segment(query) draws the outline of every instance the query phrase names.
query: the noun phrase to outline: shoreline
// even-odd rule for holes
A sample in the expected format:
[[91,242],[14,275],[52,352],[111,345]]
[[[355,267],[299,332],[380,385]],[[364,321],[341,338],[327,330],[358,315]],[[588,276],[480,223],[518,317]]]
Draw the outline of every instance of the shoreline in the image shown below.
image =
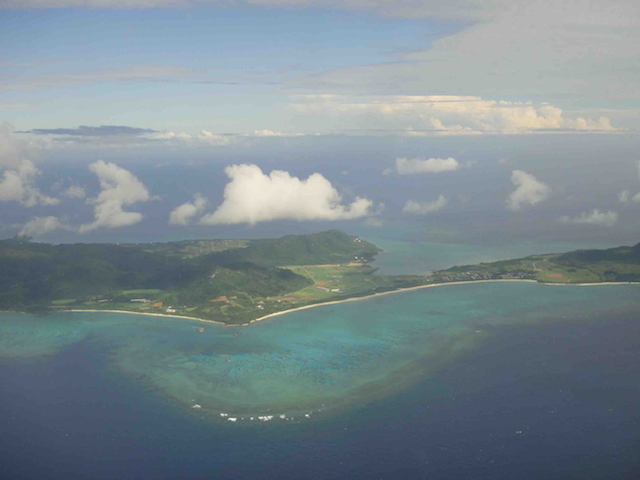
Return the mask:
[[475,280],[439,283],[409,287],[339,300],[317,303],[298,307],[269,314],[242,324],[228,324],[223,322],[195,317],[190,317],[182,315],[175,315],[156,313],[148,313],[123,310],[103,309],[78,309],[58,310],[58,312],[71,312],[75,313],[88,312],[95,312],[118,313],[134,315],[141,315],[183,319],[212,324],[227,327],[236,327],[247,326],[274,317],[298,311],[330,305],[334,305],[343,303],[363,300],[376,297],[428,288],[440,287],[450,285],[465,285],[483,283],[518,282],[519,283],[536,283],[541,285],[554,286],[582,287],[595,286],[640,284],[640,282],[610,282],[588,283],[553,283],[541,282],[531,279],[491,279],[487,280]]
[[190,317],[182,315],[175,315],[155,313],[150,313],[129,311],[123,310],[101,309],[69,309],[67,310],[60,310],[57,312],[71,312],[75,313],[88,312],[96,312],[119,313],[135,315],[156,316],[160,317],[177,318],[209,323],[215,324],[223,326],[233,326],[217,321],[211,320],[195,317]]
[[359,297],[354,297],[346,299],[307,305],[279,312],[275,312],[253,320],[248,323],[251,324],[273,317],[293,312],[328,305],[333,305],[342,303],[362,300],[386,295],[428,288],[450,285],[460,285],[480,283],[513,282],[541,283],[535,280],[523,279],[496,279],[492,280],[477,280],[441,283],[430,284],[404,288],[371,294]]
[[541,285],[556,286],[596,286],[617,285],[640,284],[640,282],[611,282],[589,283],[551,283],[541,282],[531,279],[492,279],[488,280],[477,280],[439,283],[409,287],[358,297],[354,297],[346,299],[320,303],[303,306],[279,312],[275,312],[253,320],[249,322],[249,325],[269,318],[288,313],[326,305],[333,305],[353,301],[357,301],[380,296],[428,288],[445,286],[450,285],[461,285],[483,283],[514,282],[527,283],[536,283]]
[[316,303],[269,314],[251,321],[247,324],[249,325],[273,317],[300,310],[305,310],[309,308],[320,307],[324,305],[336,305],[340,303],[352,302],[385,295],[389,295],[393,293],[408,292],[424,288],[441,287],[448,285],[469,285],[475,283],[521,282],[528,283],[536,283],[543,285],[569,287],[597,287],[607,285],[640,285],[640,282],[610,282],[588,283],[553,283],[541,282],[524,278],[498,278],[491,280],[466,280],[459,282],[431,283],[428,285],[418,285],[414,287],[399,288],[398,290],[390,290],[387,292],[374,293],[370,295],[365,295],[361,297],[346,298],[343,300],[335,300],[330,302]]
[[586,287],[591,286],[596,286],[617,285],[621,285],[640,284],[640,282],[633,282],[609,282],[587,283],[557,283],[541,282],[537,282],[544,285],[555,286],[582,286]]

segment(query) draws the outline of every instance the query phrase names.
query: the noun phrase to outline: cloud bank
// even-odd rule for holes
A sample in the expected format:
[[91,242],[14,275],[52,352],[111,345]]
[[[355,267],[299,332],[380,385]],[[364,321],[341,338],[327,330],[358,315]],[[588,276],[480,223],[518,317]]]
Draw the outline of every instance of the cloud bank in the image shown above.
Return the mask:
[[187,225],[193,217],[203,212],[208,202],[206,198],[201,193],[196,193],[193,197],[193,202],[187,202],[177,207],[170,212],[169,223],[173,225]]
[[274,170],[267,176],[257,165],[249,164],[227,166],[225,172],[231,180],[226,186],[224,192],[224,201],[215,212],[206,215],[200,219],[200,224],[237,224],[242,223],[255,224],[259,222],[287,219],[296,220],[338,220],[353,219],[366,216],[373,204],[371,200],[358,197],[348,206],[341,205],[342,197],[326,178],[317,172],[303,180],[292,176],[286,171]]
[[[443,18],[449,18],[468,19],[481,17],[483,10],[479,8],[478,3],[465,0],[454,0],[444,3],[439,0],[425,0],[400,3],[395,0],[369,0],[365,2],[357,0],[244,0],[243,4],[265,7],[299,8],[303,7],[316,8],[332,8],[350,11],[374,12],[385,15],[411,18],[437,16]],[[73,7],[77,8],[130,9],[134,8],[181,7],[191,7],[197,5],[218,5],[225,6],[239,3],[231,0],[80,0],[1,0],[0,8],[64,8]]]
[[293,95],[291,108],[298,113],[333,121],[344,119],[346,124],[355,122],[367,129],[379,129],[398,132],[410,136],[440,136],[494,134],[519,134],[541,132],[612,132],[616,131],[607,117],[592,118],[586,117],[567,118],[561,109],[547,104],[535,105],[529,102],[518,102],[494,100],[487,100],[477,96],[409,95],[346,95],[320,94],[316,95]]
[[[466,4],[441,2],[441,7],[450,14],[456,9],[474,18],[473,22],[458,32],[438,38],[426,48],[397,55],[396,61],[334,69],[320,74],[309,75],[300,82],[301,88],[318,91],[352,92],[356,95],[371,93],[447,92],[454,95],[482,95],[490,98],[502,95],[530,98],[542,96],[569,96],[604,100],[637,98],[640,91],[636,68],[629,68],[630,61],[637,62],[640,42],[640,19],[638,2],[630,0],[574,0],[566,2],[555,2],[516,0],[477,0]],[[403,5],[402,11],[415,10],[437,14],[432,1],[396,2]]]
[[183,146],[223,146],[228,145],[233,141],[233,136],[216,134],[210,131],[202,130],[200,133],[193,135],[185,133],[177,133],[169,131],[158,132],[147,136],[146,138],[151,141],[160,141],[170,145]]
[[535,176],[526,172],[519,170],[513,170],[511,180],[517,188],[507,197],[506,204],[508,209],[515,211],[519,210],[524,206],[537,204],[548,198],[551,190],[549,186],[537,180]]
[[603,226],[612,226],[616,224],[618,220],[618,213],[612,211],[601,212],[599,209],[595,209],[590,212],[584,212],[575,217],[563,216],[559,218],[559,221],[563,223],[584,224],[598,225]]
[[79,226],[79,233],[86,233],[101,227],[114,228],[132,225],[141,221],[143,217],[142,213],[124,211],[122,207],[150,200],[150,196],[148,190],[131,172],[112,163],[107,163],[101,160],[90,165],[90,169],[99,179],[101,191],[97,197],[86,202],[94,205],[94,222]]
[[299,137],[305,135],[301,133],[285,133],[266,129],[264,130],[256,130],[250,135],[245,135],[252,137]]
[[396,159],[395,166],[396,172],[401,175],[408,175],[424,173],[437,173],[456,170],[460,168],[459,162],[455,159],[451,157],[445,159],[439,158],[434,158],[424,159],[416,158],[410,159],[401,157]]
[[420,214],[421,215],[436,212],[442,209],[447,203],[446,199],[443,195],[439,195],[439,196],[436,200],[429,202],[422,202],[408,201],[403,208],[404,213]]

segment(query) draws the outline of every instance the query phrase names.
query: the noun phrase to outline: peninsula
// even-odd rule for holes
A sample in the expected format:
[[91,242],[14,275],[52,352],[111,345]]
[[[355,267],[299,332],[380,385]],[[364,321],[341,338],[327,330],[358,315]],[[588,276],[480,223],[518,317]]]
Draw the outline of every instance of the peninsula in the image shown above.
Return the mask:
[[70,310],[94,310],[187,317],[229,325],[245,325],[260,319],[297,309],[407,289],[466,282],[524,280],[558,284],[584,284],[640,282],[640,245],[602,250],[582,250],[561,254],[534,255],[525,258],[426,272],[422,275],[379,276],[370,263],[380,251],[376,246],[360,238],[334,230],[310,235],[291,235],[276,239],[246,240],[205,240],[141,244],[95,244],[49,245],[18,238],[0,241],[0,309],[36,313]]

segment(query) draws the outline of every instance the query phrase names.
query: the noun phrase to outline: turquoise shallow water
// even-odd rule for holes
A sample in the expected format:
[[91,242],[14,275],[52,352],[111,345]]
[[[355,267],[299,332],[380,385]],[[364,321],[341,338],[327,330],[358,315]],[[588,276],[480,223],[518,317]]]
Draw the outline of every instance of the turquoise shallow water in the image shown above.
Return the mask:
[[[242,328],[226,328],[188,320],[112,313],[68,313],[39,317],[11,314],[0,314],[0,355],[12,358],[51,355],[84,340],[98,342],[107,349],[109,364],[196,415],[227,421],[231,417],[246,422],[258,416],[274,416],[274,421],[299,421],[328,415],[387,395],[410,386],[470,353],[492,339],[494,330],[507,326],[587,321],[589,317],[639,310],[640,288],[636,285],[589,287],[556,287],[525,283],[490,283],[436,287],[294,312]],[[196,332],[204,325],[205,333]]]

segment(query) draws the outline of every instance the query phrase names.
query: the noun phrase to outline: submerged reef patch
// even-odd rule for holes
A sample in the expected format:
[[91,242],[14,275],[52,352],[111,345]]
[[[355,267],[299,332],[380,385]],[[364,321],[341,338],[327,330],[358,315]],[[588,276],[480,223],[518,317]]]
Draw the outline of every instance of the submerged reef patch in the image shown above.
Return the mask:
[[85,338],[96,338],[109,349],[108,361],[131,377],[145,381],[156,392],[197,415],[227,422],[299,421],[312,418],[319,412],[328,413],[356,405],[401,389],[465,354],[493,333],[491,329],[552,321],[574,320],[609,309],[639,308],[638,286],[574,288],[515,283],[445,286],[294,312],[240,329],[211,325],[202,330],[202,324],[191,320],[109,313],[62,313],[41,317],[5,313],[0,316],[0,356],[15,358],[49,355]]

